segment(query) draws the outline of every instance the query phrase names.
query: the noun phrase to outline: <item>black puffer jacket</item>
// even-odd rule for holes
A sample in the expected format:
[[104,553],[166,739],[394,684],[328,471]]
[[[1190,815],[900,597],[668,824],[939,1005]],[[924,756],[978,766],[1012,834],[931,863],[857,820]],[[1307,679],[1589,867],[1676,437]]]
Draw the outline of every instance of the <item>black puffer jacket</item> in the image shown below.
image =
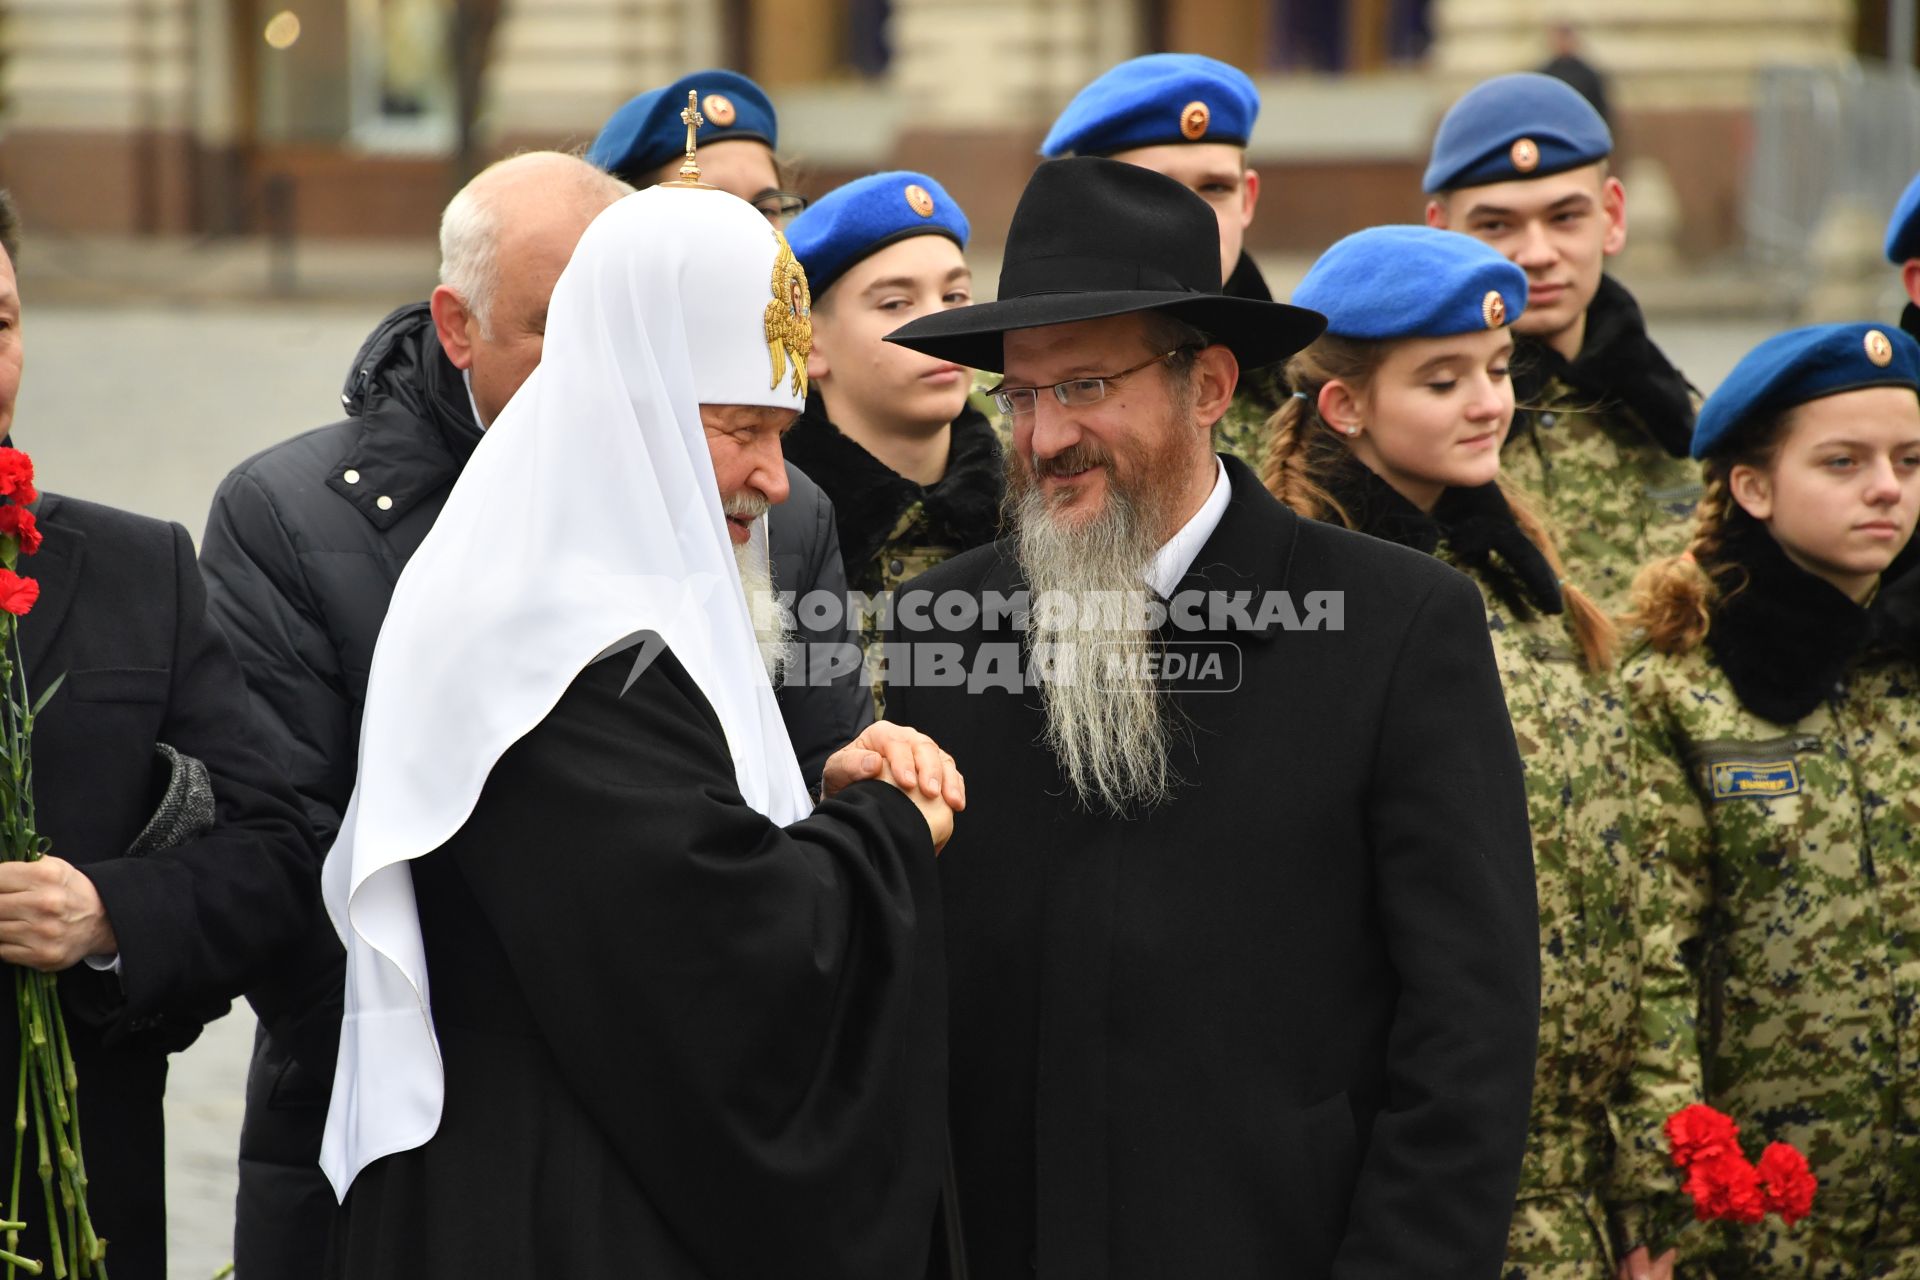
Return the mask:
[[[353,787],[360,719],[375,642],[398,576],[431,527],[481,434],[464,381],[439,346],[426,303],[393,311],[371,334],[354,362],[342,398],[348,417],[265,450],[234,469],[215,495],[200,560],[213,614],[238,654],[270,745],[298,793],[322,847],[332,842]],[[239,1274],[290,1279],[318,1274],[332,1200],[315,1164],[338,1032],[342,956],[322,912],[305,963],[280,975],[271,1006],[312,1010],[300,1025],[274,1023],[256,1042],[242,1142],[236,1256]],[[846,590],[831,504],[805,475],[789,467],[790,497],[773,511],[769,531],[777,587],[801,592]],[[782,689],[778,699],[805,776],[817,782],[826,758],[871,720],[871,705],[857,668],[834,684]],[[799,639],[812,643],[852,643],[851,632],[812,633],[803,628]]]

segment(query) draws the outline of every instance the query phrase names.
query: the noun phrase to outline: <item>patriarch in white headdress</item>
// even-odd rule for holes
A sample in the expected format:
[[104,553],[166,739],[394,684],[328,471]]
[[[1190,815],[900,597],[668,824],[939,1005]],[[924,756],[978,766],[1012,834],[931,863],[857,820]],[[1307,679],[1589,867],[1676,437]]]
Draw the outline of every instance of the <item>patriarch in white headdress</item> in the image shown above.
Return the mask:
[[444,1082],[409,862],[442,846],[464,824],[499,757],[547,716],[582,669],[609,651],[645,636],[637,661],[664,643],[691,676],[723,725],[741,797],[779,826],[804,817],[811,807],[770,684],[738,566],[764,564],[764,505],[783,496],[753,490],[751,461],[733,468],[745,480],[722,500],[701,406],[803,407],[809,302],[804,277],[781,236],[747,204],[717,190],[656,188],[616,202],[587,231],[552,296],[543,361],[486,433],[430,533],[400,579],[374,656],[363,720],[357,785],[323,873],[326,906],[348,949],[345,1017],[321,1163],[340,1196],[368,1162],[427,1142],[440,1122]]

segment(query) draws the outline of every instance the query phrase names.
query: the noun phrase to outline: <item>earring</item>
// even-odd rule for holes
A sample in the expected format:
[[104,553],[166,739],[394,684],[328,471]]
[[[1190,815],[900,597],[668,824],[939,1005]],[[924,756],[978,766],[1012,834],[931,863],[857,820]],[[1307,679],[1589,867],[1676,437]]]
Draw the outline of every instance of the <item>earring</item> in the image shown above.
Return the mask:
[[1339,428],[1344,434],[1350,437],[1357,436],[1360,430],[1360,426],[1351,424]]

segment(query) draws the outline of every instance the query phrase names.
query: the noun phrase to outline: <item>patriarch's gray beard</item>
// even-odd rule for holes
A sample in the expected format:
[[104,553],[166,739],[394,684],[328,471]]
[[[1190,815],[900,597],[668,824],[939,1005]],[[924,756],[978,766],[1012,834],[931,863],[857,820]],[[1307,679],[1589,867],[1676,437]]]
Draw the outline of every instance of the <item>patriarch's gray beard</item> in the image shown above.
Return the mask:
[[[772,578],[770,560],[753,541],[732,544],[751,621],[762,660],[772,684],[777,689],[790,670],[797,655],[794,618],[778,599]],[[741,494],[725,500],[722,507],[727,515],[757,519],[767,512],[768,503],[756,494]]]
[[[1074,524],[1065,523],[1038,485],[1033,467],[1016,455],[1009,454],[1007,509],[1014,528],[1017,557],[1032,600],[1027,638],[1035,652],[1049,654],[1057,678],[1041,684],[1048,743],[1081,803],[1120,816],[1143,814],[1169,799],[1178,780],[1170,763],[1171,725],[1164,695],[1152,677],[1150,657],[1159,643],[1134,608],[1104,612],[1089,607],[1093,600],[1145,602],[1148,570],[1163,540],[1160,515],[1120,485],[1110,465],[1104,509]],[[1038,466],[1040,470],[1076,470],[1101,456],[1084,444]],[[1049,593],[1063,593],[1075,601],[1072,617],[1043,603]]]

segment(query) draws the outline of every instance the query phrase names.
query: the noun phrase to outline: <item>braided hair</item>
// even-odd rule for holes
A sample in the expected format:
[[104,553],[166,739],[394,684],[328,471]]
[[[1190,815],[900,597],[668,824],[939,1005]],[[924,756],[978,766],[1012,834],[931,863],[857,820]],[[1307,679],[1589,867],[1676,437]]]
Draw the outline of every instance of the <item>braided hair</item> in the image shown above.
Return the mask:
[[1724,562],[1723,546],[1733,520],[1744,513],[1732,496],[1731,473],[1738,464],[1762,468],[1772,465],[1792,416],[1788,410],[1744,433],[1739,449],[1705,460],[1703,495],[1696,506],[1694,533],[1685,552],[1651,562],[1640,571],[1632,585],[1633,608],[1626,621],[1645,632],[1649,644],[1659,652],[1677,654],[1691,651],[1705,641],[1714,605],[1745,587],[1742,580],[1725,590],[1722,580],[1737,577],[1734,567]]

